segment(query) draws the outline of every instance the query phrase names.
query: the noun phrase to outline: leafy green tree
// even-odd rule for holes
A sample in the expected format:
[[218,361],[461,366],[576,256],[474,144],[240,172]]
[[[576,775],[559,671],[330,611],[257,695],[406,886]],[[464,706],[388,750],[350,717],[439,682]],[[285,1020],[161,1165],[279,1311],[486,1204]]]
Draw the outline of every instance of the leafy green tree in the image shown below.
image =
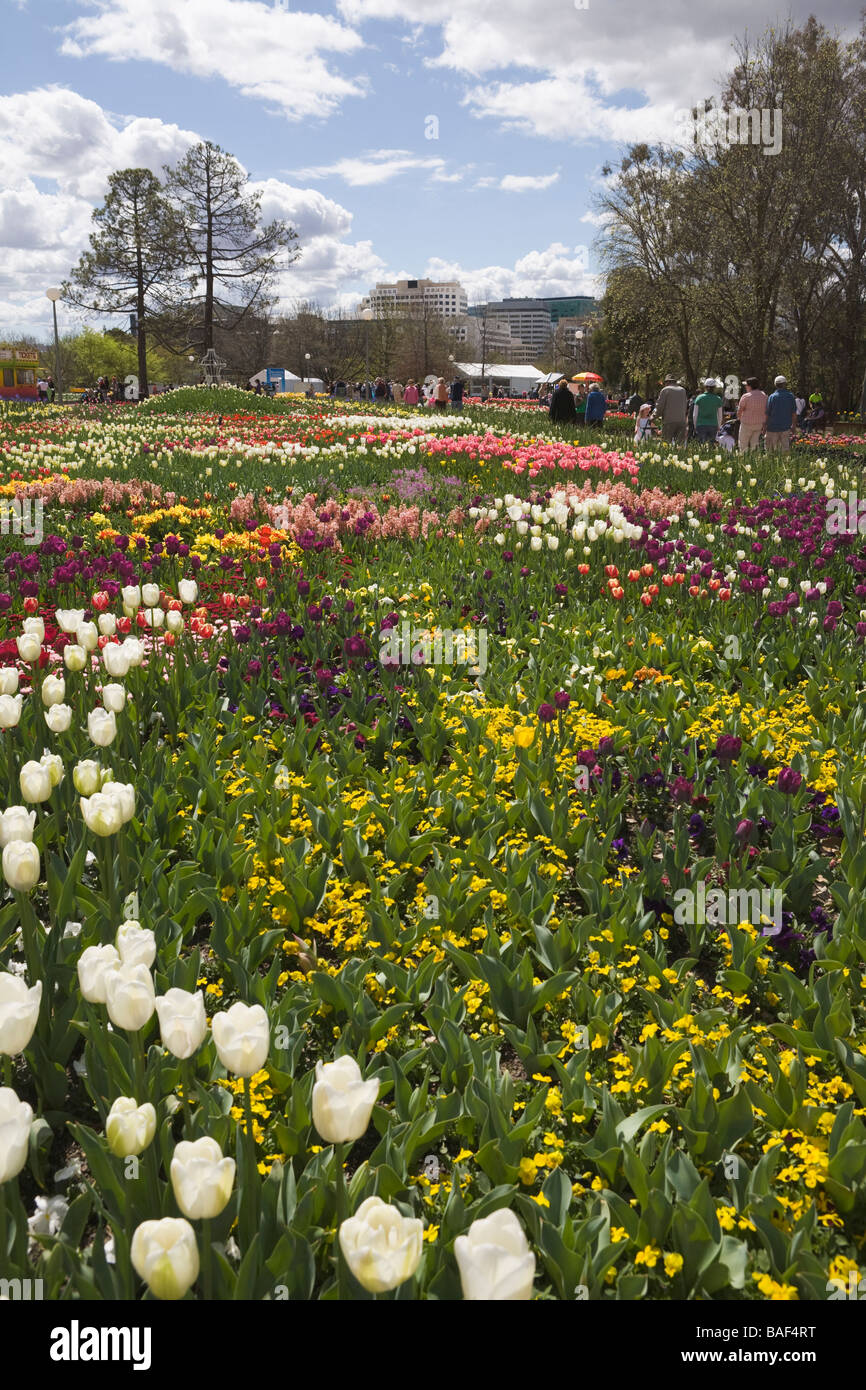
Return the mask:
[[149,317],[160,312],[181,263],[177,224],[157,178],[148,169],[132,168],[111,173],[105,202],[92,213],[96,229],[90,237],[90,249],[84,253],[63,288],[65,298],[73,304],[98,314],[134,314],[140,394],[148,395],[147,337]]

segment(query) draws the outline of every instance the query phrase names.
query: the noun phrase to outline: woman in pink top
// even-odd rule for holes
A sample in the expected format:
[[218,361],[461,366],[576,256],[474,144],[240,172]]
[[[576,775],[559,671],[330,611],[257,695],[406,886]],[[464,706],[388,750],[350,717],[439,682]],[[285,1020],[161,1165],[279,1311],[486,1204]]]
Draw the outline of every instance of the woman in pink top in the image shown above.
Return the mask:
[[403,395],[403,401],[406,405],[415,406],[419,403],[419,393],[418,388],[411,378],[407,383]]
[[739,422],[738,446],[741,452],[757,449],[766,424],[767,396],[759,387],[757,378],[749,377],[744,382],[747,389],[739,401],[737,414]]

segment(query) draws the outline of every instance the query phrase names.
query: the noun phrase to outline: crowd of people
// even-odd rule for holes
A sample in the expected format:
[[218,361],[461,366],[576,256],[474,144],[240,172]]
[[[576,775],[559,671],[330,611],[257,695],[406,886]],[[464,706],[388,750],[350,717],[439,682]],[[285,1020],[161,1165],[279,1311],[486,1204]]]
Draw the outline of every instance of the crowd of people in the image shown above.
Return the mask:
[[765,392],[756,376],[745,378],[738,401],[726,399],[724,382],[716,378],[705,378],[701,388],[690,397],[684,386],[672,376],[667,377],[657,399],[644,402],[637,392],[626,401],[626,409],[635,416],[635,443],[641,443],[660,430],[663,441],[683,444],[691,440],[701,443],[718,443],[728,450],[755,451],[763,445],[767,452],[787,452],[798,429],[804,432],[824,431],[829,423],[829,417],[820,392],[813,392],[808,399],[791,391],[786,376],[775,376],[772,393]]

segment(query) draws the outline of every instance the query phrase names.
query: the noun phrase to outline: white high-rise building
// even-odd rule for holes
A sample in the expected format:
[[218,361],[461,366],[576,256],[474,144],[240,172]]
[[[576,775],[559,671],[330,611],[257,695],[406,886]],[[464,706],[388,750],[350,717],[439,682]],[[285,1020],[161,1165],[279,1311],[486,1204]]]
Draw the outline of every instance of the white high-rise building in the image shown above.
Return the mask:
[[468,312],[468,299],[464,288],[459,282],[436,282],[426,279],[402,280],[393,283],[379,283],[361,303],[360,309],[371,309],[375,315],[391,312],[404,312],[409,313],[423,309],[444,318],[460,317]]

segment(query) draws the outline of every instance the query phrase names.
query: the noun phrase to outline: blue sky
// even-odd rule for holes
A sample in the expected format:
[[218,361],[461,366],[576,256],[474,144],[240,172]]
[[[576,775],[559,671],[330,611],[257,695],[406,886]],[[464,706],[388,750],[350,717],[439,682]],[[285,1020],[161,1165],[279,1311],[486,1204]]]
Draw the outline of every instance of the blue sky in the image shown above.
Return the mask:
[[[307,300],[350,309],[375,280],[409,274],[463,279],[472,301],[509,294],[591,293],[598,287],[593,206],[603,164],[628,140],[670,135],[678,110],[713,93],[732,59],[731,39],[777,18],[777,7],[730,0],[708,28],[705,10],[687,1],[557,0],[536,9],[519,0],[340,0],[332,4],[272,0],[3,0],[0,72],[0,337],[46,330],[50,308],[43,289],[65,277],[87,241],[91,208],[100,201],[110,169],[140,163],[157,171],[197,138],[209,138],[235,154],[262,195],[265,213],[287,217],[300,231],[303,257],[280,277],[281,304]],[[819,18],[830,27],[851,33],[859,21],[857,0],[826,0]],[[801,21],[810,7],[791,0],[791,17]]]

